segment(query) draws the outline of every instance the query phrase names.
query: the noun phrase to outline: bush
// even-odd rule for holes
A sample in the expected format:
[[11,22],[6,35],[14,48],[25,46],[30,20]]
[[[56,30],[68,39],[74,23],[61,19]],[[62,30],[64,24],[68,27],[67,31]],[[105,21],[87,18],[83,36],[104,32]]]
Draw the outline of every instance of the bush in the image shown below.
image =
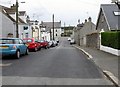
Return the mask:
[[120,31],[115,31],[117,32],[113,31],[115,32],[105,32],[101,33],[101,44],[104,46],[106,46],[114,48],[120,50]]

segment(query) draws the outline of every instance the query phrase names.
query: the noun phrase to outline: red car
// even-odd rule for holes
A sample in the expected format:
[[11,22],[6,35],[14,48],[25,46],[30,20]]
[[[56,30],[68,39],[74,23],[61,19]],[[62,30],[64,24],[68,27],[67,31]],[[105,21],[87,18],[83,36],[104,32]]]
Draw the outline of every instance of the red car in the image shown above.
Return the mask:
[[28,49],[30,50],[34,50],[35,52],[39,50],[40,50],[41,46],[41,44],[34,40],[36,39],[33,38],[24,38],[23,41],[24,42],[28,45]]
[[41,43],[41,47],[46,49],[49,48],[49,43],[47,41],[43,40],[40,40],[37,42]]

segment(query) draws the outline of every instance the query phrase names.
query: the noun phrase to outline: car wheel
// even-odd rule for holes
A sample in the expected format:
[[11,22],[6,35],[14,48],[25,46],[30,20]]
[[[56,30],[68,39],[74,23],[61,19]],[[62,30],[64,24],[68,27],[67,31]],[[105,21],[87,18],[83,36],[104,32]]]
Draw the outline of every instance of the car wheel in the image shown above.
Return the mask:
[[47,46],[45,46],[45,49],[47,49]]
[[38,49],[41,50],[41,47]]
[[19,59],[20,57],[20,52],[21,51],[17,50],[15,56],[15,58]]
[[29,53],[29,51],[27,47],[25,55],[28,55]]

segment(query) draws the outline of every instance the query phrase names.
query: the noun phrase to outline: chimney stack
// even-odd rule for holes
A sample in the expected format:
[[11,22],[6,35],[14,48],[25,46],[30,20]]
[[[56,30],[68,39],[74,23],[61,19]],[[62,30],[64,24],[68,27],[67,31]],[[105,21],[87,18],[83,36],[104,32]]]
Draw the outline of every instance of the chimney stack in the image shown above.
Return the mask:
[[87,23],[87,19],[85,19],[85,23]]
[[90,17],[88,19],[90,23],[92,20],[92,18]]

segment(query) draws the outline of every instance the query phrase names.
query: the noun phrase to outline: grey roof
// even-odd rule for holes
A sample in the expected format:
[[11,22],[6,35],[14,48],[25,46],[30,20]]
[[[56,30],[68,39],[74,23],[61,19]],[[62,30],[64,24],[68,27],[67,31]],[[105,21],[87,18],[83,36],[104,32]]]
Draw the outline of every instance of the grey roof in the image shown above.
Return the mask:
[[111,30],[114,29],[119,28],[120,30],[120,25],[118,21],[118,20],[120,17],[120,16],[115,16],[114,13],[116,10],[117,12],[120,11],[117,6],[116,4],[103,4],[102,3],[101,8],[104,14],[107,21],[108,25]]
[[[48,31],[53,28],[53,22],[42,22],[42,25],[45,26],[46,30]],[[61,28],[61,22],[54,22],[54,28]]]

